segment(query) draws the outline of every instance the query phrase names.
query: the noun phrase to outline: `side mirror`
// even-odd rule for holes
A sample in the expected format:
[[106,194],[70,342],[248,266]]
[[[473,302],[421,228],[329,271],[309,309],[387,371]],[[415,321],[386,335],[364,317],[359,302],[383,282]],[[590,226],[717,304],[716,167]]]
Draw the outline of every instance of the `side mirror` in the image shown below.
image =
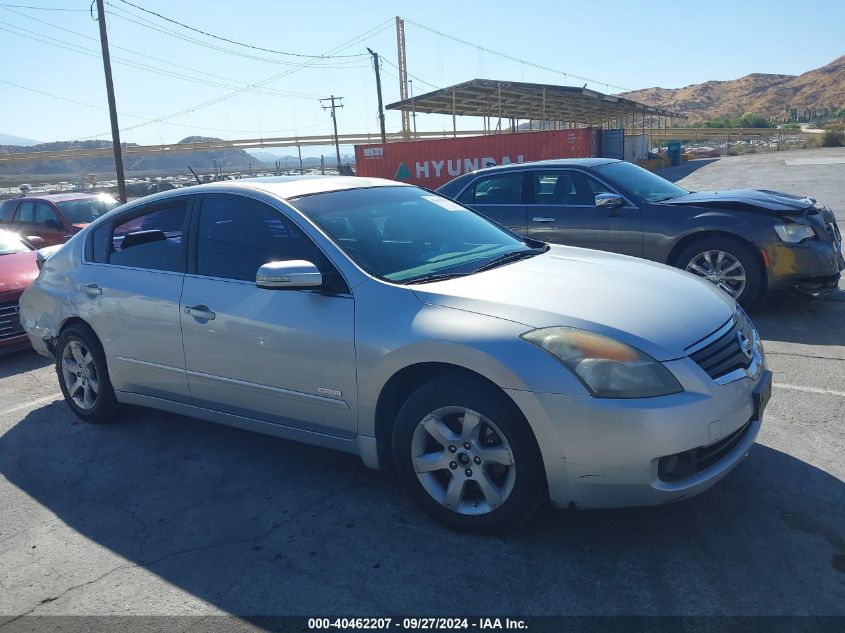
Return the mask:
[[28,236],[24,238],[28,243],[36,249],[43,248],[46,244],[45,240],[39,236]]
[[624,199],[619,195],[611,193],[602,193],[595,196],[595,205],[598,207],[604,207],[610,209],[614,209],[622,207],[624,204]]
[[292,289],[315,288],[322,286],[322,276],[318,269],[313,263],[301,260],[282,261],[270,262],[261,266],[258,270],[256,276],[256,284],[258,288],[273,289]]

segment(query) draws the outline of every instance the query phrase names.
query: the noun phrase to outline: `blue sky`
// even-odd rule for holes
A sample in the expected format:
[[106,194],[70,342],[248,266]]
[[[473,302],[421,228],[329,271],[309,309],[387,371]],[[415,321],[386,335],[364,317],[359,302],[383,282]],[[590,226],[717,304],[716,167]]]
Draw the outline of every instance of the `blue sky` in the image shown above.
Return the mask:
[[[619,88],[678,87],[713,79],[728,80],[754,72],[800,74],[845,54],[845,3],[836,0],[803,2],[723,0],[676,2],[596,0],[474,1],[305,1],[131,0],[134,4],[215,34],[263,48],[317,56],[334,50],[341,55],[364,54],[368,45],[385,57],[382,79],[386,103],[398,100],[396,53],[395,15],[405,17],[409,70],[414,76],[414,94],[477,77],[583,86],[584,81],[561,73],[590,78],[589,87],[614,94]],[[324,61],[279,55],[216,41],[168,23],[118,0],[107,0],[108,24],[120,122],[123,140],[138,143],[173,142],[190,135],[238,138],[320,134],[331,131],[331,121],[317,99],[332,94],[345,97],[337,118],[341,132],[378,131],[374,77],[369,57],[343,57]],[[0,83],[0,132],[47,141],[90,137],[109,138],[108,118],[107,107],[96,23],[88,13],[89,0],[0,0]],[[437,34],[423,27],[559,71],[557,73],[510,61]],[[418,129],[450,129],[450,117],[419,115]],[[156,30],[149,25],[260,59],[255,59],[203,47]],[[193,108],[279,74],[280,78],[197,110]],[[399,130],[399,114],[387,113],[388,129]],[[164,76],[139,68],[139,64],[182,77]],[[186,110],[185,114],[147,125],[140,124]],[[26,9],[11,5],[26,5],[71,11]],[[81,103],[61,101],[41,93],[56,95]],[[478,121],[466,121],[463,127],[478,127]],[[369,32],[366,38],[341,46]]]

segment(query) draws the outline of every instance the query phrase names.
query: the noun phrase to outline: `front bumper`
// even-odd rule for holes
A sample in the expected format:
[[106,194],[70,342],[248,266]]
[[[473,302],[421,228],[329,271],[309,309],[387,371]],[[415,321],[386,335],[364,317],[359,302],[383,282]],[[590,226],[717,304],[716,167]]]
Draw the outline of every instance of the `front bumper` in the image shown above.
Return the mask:
[[794,288],[814,294],[818,294],[837,288],[841,272],[845,267],[845,261],[839,244],[822,240],[809,240],[798,244],[788,244],[780,242],[773,242],[763,246],[769,263],[767,273],[768,289]]
[[[524,412],[536,435],[544,460],[550,497],[553,505],[589,508],[605,508],[662,504],[691,497],[704,491],[728,474],[744,458],[754,441],[762,423],[762,406],[753,393],[771,383],[771,376],[760,357],[761,372],[720,386],[689,358],[664,363],[686,388],[682,393],[656,398],[625,400],[600,399],[587,396],[509,390],[508,394]],[[677,481],[668,481],[659,474],[661,458],[685,453],[699,448],[701,454],[716,456],[700,468]]]

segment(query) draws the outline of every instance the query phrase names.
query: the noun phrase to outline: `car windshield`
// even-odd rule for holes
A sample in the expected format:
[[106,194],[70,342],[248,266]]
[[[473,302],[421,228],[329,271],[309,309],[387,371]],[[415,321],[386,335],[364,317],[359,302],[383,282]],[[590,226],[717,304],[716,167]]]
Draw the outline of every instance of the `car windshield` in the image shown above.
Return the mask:
[[19,236],[10,232],[0,230],[0,255],[4,255],[29,251],[30,249]]
[[116,207],[120,205],[120,202],[109,196],[100,196],[56,202],[58,207],[70,224],[86,224],[91,222]]
[[649,171],[631,163],[622,161],[601,164],[594,169],[605,177],[613,184],[648,202],[659,202],[686,195],[688,191]]
[[292,204],[323,229],[348,256],[370,274],[392,282],[411,283],[473,273],[486,266],[511,261],[540,251],[470,210],[448,199],[416,187],[397,186],[356,189],[309,195],[292,200]]

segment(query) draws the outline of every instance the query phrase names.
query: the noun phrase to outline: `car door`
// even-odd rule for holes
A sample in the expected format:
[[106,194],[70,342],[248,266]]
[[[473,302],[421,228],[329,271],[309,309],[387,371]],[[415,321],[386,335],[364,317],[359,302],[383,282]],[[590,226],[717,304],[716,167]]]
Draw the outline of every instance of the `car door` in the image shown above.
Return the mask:
[[72,292],[81,318],[90,324],[102,343],[105,351],[111,382],[116,390],[189,403],[179,312],[186,257],[185,236],[191,197],[183,196],[125,212],[92,231],[86,244],[85,264],[74,273]]
[[610,187],[583,171],[571,169],[530,170],[529,180],[528,233],[530,237],[549,242],[602,250],[640,257],[643,251],[642,215],[640,209],[627,202],[621,207],[611,209],[595,206],[595,196],[600,193],[616,193]]
[[[200,198],[198,216],[193,224],[188,273],[183,290],[181,320],[189,386],[193,402],[198,406],[273,423],[350,438],[357,433],[356,408],[357,394],[354,339],[354,301],[339,273],[306,234],[282,211],[264,202],[240,195],[210,195]],[[257,269],[266,262],[304,259],[318,265],[326,281],[323,289],[265,289],[255,286]]]
[[525,194],[526,172],[520,171],[508,171],[500,173],[486,174],[473,181],[458,197],[458,201],[518,233],[526,234],[527,230],[526,215],[527,211]]

